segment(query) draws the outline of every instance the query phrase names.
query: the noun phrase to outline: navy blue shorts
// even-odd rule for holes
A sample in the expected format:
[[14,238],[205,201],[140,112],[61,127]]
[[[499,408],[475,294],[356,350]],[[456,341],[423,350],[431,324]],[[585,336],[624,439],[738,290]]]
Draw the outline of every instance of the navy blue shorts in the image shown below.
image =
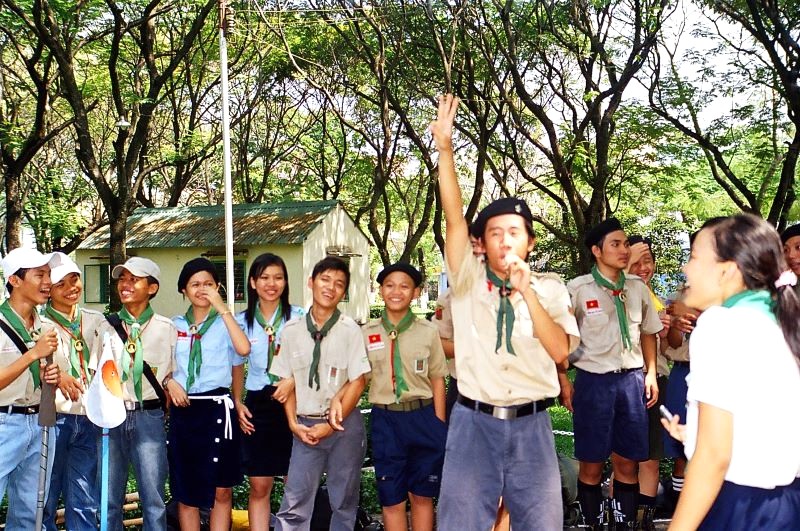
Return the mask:
[[[672,368],[668,382],[666,395],[665,404],[671,413],[679,415],[681,424],[685,424],[687,411],[687,398],[688,386],[686,378],[690,371],[689,366],[681,363],[676,363]],[[668,432],[664,431],[664,456],[670,458],[685,458],[684,447],[682,443],[670,436]]]
[[714,503],[698,529],[704,530],[746,531],[755,530],[782,530],[797,529],[800,521],[800,479],[790,485],[769,489],[744,486],[725,481]]
[[447,432],[447,425],[435,416],[434,407],[430,405],[413,411],[405,412],[389,411],[381,408],[373,407],[370,418],[372,451],[380,503],[383,507],[393,506],[406,500],[409,492],[419,496],[431,497],[438,496],[440,486]]
[[578,460],[586,462],[604,462],[613,452],[625,458],[636,461],[645,461],[648,457],[648,420],[644,390],[644,375],[640,369],[622,373],[595,374],[578,369],[576,373],[573,401],[574,413],[573,419],[574,423],[575,456]]

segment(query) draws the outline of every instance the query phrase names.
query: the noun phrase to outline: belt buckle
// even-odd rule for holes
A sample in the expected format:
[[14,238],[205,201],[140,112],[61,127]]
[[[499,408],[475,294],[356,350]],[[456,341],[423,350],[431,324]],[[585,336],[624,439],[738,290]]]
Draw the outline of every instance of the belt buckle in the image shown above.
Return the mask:
[[499,419],[504,420],[512,420],[516,419],[517,415],[517,408],[494,406],[492,412],[492,416]]
[[136,403],[132,401],[124,401],[125,409],[128,411],[134,411],[136,407]]
[[31,415],[37,413],[36,408],[31,406],[27,406],[25,409],[25,414],[27,415]]

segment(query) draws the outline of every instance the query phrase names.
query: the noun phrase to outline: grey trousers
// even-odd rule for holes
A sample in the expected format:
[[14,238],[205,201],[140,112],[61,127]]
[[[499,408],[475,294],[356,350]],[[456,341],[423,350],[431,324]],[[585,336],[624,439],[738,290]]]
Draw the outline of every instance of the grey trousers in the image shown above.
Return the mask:
[[496,515],[499,498],[503,496],[514,529],[537,531],[561,531],[563,527],[563,514],[560,479],[550,419],[546,411],[512,420],[501,420],[481,412],[473,411],[458,403],[453,408],[447,439],[445,459],[438,508],[438,528],[444,530],[482,530],[491,528]]
[[[276,518],[276,531],[305,531],[309,529],[316,494],[323,473],[327,474],[327,486],[332,514],[330,531],[350,531],[354,528],[359,499],[360,487],[361,469],[366,449],[365,429],[360,411],[354,409],[343,422],[344,431],[336,432],[315,446],[310,446],[294,438],[288,474],[282,503]],[[307,426],[327,422],[322,420],[300,418],[299,422]]]

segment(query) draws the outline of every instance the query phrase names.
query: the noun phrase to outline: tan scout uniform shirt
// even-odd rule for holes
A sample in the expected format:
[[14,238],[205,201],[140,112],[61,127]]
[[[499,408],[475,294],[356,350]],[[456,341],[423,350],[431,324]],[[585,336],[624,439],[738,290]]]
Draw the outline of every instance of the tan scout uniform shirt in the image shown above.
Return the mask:
[[661,321],[653,305],[649,289],[639,277],[632,275],[626,275],[624,294],[632,348],[623,351],[620,329],[613,298],[610,292],[596,283],[590,273],[573,279],[567,285],[580,329],[581,344],[579,348],[569,357],[572,364],[585,371],[600,374],[622,369],[640,368],[644,365],[640,338],[641,334],[657,334],[662,328]]
[[[657,346],[659,350],[657,357],[657,376],[664,376],[669,375],[670,371],[668,363],[668,359],[660,352],[660,348]],[[662,340],[666,342],[666,339]]]
[[[439,337],[443,340],[453,341],[454,335],[452,315],[452,310],[451,291],[449,290],[439,296],[437,303],[437,307],[434,315],[431,320],[438,328]],[[456,367],[455,358],[446,358],[448,373],[451,377],[457,378],[456,373]]]
[[324,414],[330,406],[330,401],[344,384],[370,372],[370,367],[359,325],[350,317],[341,314],[338,322],[332,327],[321,343],[320,361],[318,366],[320,387],[318,391],[315,383],[310,388],[308,382],[314,347],[314,341],[308,330],[305,318],[294,320],[284,325],[281,337],[281,346],[280,355],[274,358],[270,372],[280,378],[295,378],[296,414],[302,416],[314,416]]
[[[409,391],[404,391],[399,402],[432,398],[431,378],[447,376],[447,368],[437,326],[423,319],[416,319],[411,326],[397,337],[403,368],[403,375]],[[390,404],[397,402],[392,383],[393,363],[391,352],[391,341],[380,319],[374,319],[362,327],[363,335],[372,372],[369,391],[369,401],[374,404]]]
[[[142,327],[141,340],[144,359],[151,367],[156,377],[159,382],[174,369],[173,361],[177,338],[177,330],[171,319],[155,313],[152,318]],[[96,368],[102,352],[104,334],[108,333],[112,340],[111,346],[115,359],[121,370],[122,353],[125,346],[115,329],[105,320],[97,329],[97,338],[94,344],[90,366]],[[158,396],[143,373],[142,378],[142,400],[156,400]],[[125,401],[137,401],[133,378],[129,378],[123,385],[123,397]],[[130,333],[128,327],[123,323],[124,328]]]
[[[539,340],[527,306],[520,294],[515,292],[510,297],[515,313],[512,341],[516,355],[507,353],[504,340],[499,351],[495,352],[497,314],[500,300],[498,289],[489,283],[483,261],[472,254],[471,245],[467,244],[457,275],[450,273],[455,344],[459,392],[468,398],[498,406],[512,406],[558,396],[560,391],[555,364]],[[542,305],[555,322],[561,326],[569,337],[570,351],[579,345],[579,334],[577,324],[570,310],[569,295],[563,283],[556,275],[531,273],[531,285]]]
[[[684,336],[681,345],[677,348],[667,347],[664,353],[669,360],[674,361],[689,362],[689,340]],[[671,294],[668,299],[674,301],[681,300],[683,296],[682,290]]]
[[[12,405],[19,406],[28,406],[40,404],[41,388],[34,388],[34,383],[30,370],[26,368],[20,376],[0,391],[0,407]],[[22,355],[11,339],[0,329],[0,367],[8,367]],[[33,330],[39,330],[44,333],[55,326],[50,320],[41,317],[35,312]],[[25,319],[19,318],[24,323]],[[30,343],[29,348],[34,345]],[[0,317],[7,323],[5,319]]]
[[[81,308],[81,325],[82,335],[86,343],[85,348],[91,353],[97,340],[97,330],[105,318],[101,312]],[[59,347],[54,356],[54,360],[62,371],[71,375],[70,345],[71,337],[70,333],[57,323],[54,323],[59,339]],[[89,380],[83,381],[84,393],[78,401],[74,402],[64,395],[61,390],[57,388],[55,398],[57,413],[86,415],[83,399],[88,388]],[[94,368],[90,369],[87,362],[87,378],[91,378]],[[82,368],[77,367],[79,374]]]

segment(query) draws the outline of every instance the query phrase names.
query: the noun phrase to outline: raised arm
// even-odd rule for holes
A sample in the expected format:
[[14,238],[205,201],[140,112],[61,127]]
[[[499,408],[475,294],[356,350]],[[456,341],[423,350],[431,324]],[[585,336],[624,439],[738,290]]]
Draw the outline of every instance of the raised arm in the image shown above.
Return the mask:
[[463,214],[463,203],[455,169],[452,138],[454,120],[459,103],[459,99],[451,94],[445,94],[439,98],[437,114],[437,119],[432,121],[429,128],[433,136],[439,154],[438,165],[438,173],[440,196],[446,220],[446,230],[445,253],[451,273],[455,273],[460,265],[469,242],[467,224]]

